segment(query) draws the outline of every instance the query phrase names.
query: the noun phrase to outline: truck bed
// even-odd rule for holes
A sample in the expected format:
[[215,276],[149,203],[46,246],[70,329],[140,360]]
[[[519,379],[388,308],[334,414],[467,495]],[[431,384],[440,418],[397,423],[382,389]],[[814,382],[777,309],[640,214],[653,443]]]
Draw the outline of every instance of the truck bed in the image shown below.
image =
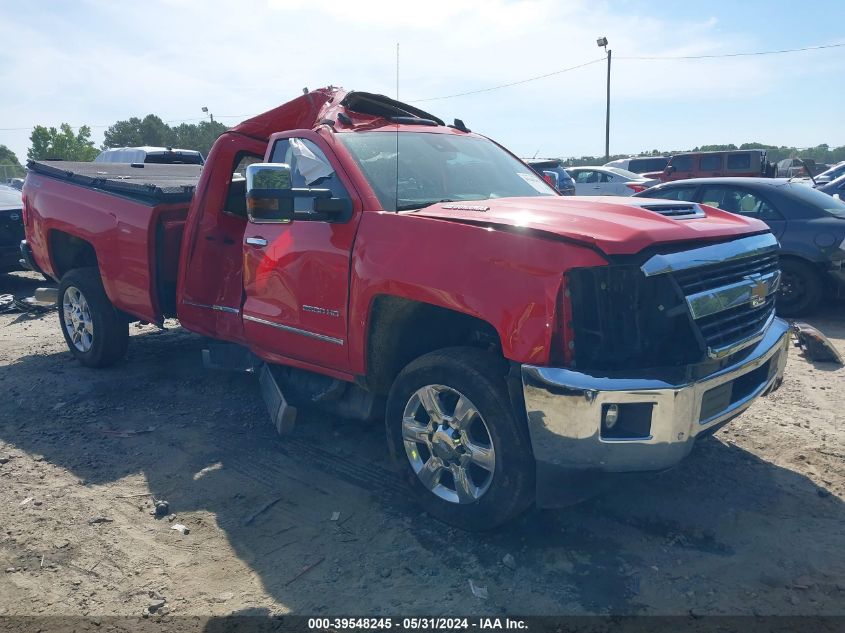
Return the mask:
[[150,204],[167,203],[188,203],[192,199],[203,166],[192,165],[107,163],[59,161],[28,161],[29,170],[53,178],[131,198]]
[[[202,170],[201,166],[80,162],[58,161],[28,161],[29,172],[25,192],[29,206],[26,233],[38,266],[46,273],[58,279],[70,268],[95,265],[100,269],[106,294],[117,308],[141,320],[159,322],[165,317],[175,315],[175,297],[180,249],[185,220]],[[93,253],[96,259],[84,256],[86,252]]]

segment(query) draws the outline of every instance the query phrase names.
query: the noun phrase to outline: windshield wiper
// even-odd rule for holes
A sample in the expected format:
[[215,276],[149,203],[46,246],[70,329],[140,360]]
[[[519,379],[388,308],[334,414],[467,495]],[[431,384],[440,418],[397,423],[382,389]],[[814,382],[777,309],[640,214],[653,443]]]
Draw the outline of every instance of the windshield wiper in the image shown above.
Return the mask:
[[396,211],[416,210],[435,204],[441,203],[454,202],[454,200],[450,199],[439,199],[441,200],[436,200],[417,202],[397,205]]

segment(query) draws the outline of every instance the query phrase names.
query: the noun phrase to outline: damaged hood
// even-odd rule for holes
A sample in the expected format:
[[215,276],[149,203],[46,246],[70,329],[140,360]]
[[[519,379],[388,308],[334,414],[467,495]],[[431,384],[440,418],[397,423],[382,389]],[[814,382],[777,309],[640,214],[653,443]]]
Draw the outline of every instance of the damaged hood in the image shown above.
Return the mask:
[[[633,255],[652,245],[698,240],[711,240],[768,231],[768,227],[760,221],[736,215],[710,207],[650,199],[632,199],[613,197],[575,197],[539,196],[532,197],[491,199],[487,200],[438,203],[409,213],[413,215],[497,228],[501,227],[515,230],[538,231],[593,246],[610,255]],[[678,218],[665,215],[672,207],[694,206],[693,217]]]

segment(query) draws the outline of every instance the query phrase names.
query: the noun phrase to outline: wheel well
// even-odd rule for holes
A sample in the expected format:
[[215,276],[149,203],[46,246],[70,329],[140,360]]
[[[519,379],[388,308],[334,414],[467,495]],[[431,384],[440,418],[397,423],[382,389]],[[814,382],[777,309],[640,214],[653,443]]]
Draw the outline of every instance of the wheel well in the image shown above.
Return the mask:
[[398,373],[412,360],[422,355],[441,348],[456,346],[469,346],[494,351],[501,354],[501,344],[498,334],[492,325],[476,317],[430,304],[392,296],[378,296],[372,303],[368,334],[366,387],[377,394],[386,394]]
[[54,275],[58,280],[68,271],[75,268],[88,267],[98,267],[96,252],[90,243],[80,238],[62,231],[52,230],[49,236],[49,246]]

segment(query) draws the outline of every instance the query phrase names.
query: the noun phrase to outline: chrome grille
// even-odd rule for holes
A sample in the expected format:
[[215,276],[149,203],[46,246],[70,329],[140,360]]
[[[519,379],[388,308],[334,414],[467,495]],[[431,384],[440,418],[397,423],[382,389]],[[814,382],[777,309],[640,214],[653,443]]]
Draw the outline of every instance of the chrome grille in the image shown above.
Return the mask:
[[[774,315],[776,290],[779,282],[779,264],[776,252],[728,261],[722,264],[711,265],[677,272],[674,276],[687,300],[692,315],[711,356],[721,356],[731,352],[762,331]],[[700,297],[705,309],[701,313],[693,302]],[[738,297],[733,303],[724,299],[732,290]],[[755,284],[761,284],[761,289],[758,295],[752,297]],[[721,297],[723,304],[707,306]]]
[[761,331],[774,312],[775,297],[773,293],[767,298],[765,303],[757,308],[753,308],[747,304],[706,317],[700,318],[696,322],[705,341],[711,350],[717,350],[728,347]]
[[779,270],[779,259],[777,253],[771,253],[760,256],[756,256],[730,261],[725,263],[686,270],[675,273],[675,278],[681,286],[685,295],[689,295],[738,282],[749,276],[757,274],[763,275]]
[[686,302],[689,315],[697,328],[711,358],[723,357],[751,344],[761,336],[774,317],[776,292],[780,281],[777,241],[770,233],[699,248],[688,251],[654,256],[643,265],[642,269],[646,276],[669,274],[677,284]]

